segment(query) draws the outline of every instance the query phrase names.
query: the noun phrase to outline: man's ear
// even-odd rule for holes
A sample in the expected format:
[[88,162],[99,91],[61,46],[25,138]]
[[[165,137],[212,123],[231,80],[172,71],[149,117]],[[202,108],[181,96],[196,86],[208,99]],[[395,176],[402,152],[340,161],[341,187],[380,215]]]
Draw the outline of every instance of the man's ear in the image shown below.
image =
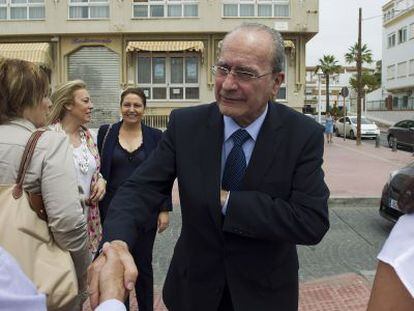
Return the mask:
[[274,77],[272,91],[273,98],[276,98],[276,94],[277,95],[281,85],[283,83],[284,79],[284,72],[280,72],[276,74],[274,74]]

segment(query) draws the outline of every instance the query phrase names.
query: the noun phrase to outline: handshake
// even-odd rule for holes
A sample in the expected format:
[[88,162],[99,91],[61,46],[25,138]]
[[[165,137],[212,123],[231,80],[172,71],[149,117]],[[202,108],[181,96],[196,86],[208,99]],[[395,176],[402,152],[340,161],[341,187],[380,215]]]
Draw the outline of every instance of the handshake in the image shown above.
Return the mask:
[[101,253],[88,268],[88,275],[87,279],[88,283],[88,289],[91,307],[93,310],[100,304],[108,300],[115,299],[119,301],[124,302],[130,290],[134,288],[138,273],[137,268],[125,242],[118,240],[104,243]]

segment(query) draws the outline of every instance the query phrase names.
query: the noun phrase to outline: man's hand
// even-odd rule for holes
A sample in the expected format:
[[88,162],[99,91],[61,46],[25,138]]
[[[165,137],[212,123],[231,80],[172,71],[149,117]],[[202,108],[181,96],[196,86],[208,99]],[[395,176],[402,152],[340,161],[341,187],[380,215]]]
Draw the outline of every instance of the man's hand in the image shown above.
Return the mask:
[[105,243],[103,247],[103,252],[105,256],[106,260],[100,272],[99,279],[99,303],[102,303],[107,300],[112,299],[116,299],[122,302],[125,300],[127,292],[125,289],[123,282],[124,270],[120,257],[115,248],[108,243]]
[[159,213],[157,223],[158,233],[162,233],[169,225],[169,212],[167,211],[163,211]]
[[[123,267],[123,283],[125,288],[129,291],[133,289],[138,275],[138,271],[133,259],[133,258],[129,252],[127,244],[124,241],[116,240],[109,243],[111,247],[116,251],[122,263]],[[98,257],[88,268],[88,288],[90,299],[90,303],[93,310],[98,306],[100,299],[101,294],[99,288],[100,273],[104,266],[107,260],[103,251]]]

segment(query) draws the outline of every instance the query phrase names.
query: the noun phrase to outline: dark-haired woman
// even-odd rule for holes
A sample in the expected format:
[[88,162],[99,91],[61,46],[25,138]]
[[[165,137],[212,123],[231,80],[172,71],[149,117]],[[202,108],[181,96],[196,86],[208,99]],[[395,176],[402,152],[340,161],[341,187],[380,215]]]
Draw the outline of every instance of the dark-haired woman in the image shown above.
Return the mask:
[[[156,147],[163,134],[160,130],[146,126],[142,122],[146,106],[146,97],[142,90],[135,88],[128,88],[121,94],[120,109],[123,120],[114,124],[101,126],[98,133],[98,147],[102,160],[101,172],[107,183],[107,193],[100,205],[100,214],[103,223],[105,218],[109,205],[117,189],[150,154]],[[152,252],[156,231],[160,233],[168,227],[169,221],[168,213],[172,208],[171,199],[160,208],[158,215],[154,215],[151,222],[141,232],[139,239],[131,252],[138,268],[139,274],[136,286],[137,299],[140,311],[153,311],[153,285]]]

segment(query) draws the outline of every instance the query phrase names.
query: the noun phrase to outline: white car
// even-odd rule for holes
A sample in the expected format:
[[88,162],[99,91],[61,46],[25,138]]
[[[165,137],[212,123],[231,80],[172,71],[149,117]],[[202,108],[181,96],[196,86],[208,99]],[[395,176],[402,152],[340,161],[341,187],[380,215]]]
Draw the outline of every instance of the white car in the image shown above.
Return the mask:
[[[353,140],[356,136],[357,132],[357,116],[347,116],[346,118],[342,117],[338,119],[335,123],[335,132],[337,137],[344,136],[344,119],[345,121],[345,130],[346,136]],[[375,138],[380,135],[380,131],[376,124],[364,117],[361,117],[361,138]]]

